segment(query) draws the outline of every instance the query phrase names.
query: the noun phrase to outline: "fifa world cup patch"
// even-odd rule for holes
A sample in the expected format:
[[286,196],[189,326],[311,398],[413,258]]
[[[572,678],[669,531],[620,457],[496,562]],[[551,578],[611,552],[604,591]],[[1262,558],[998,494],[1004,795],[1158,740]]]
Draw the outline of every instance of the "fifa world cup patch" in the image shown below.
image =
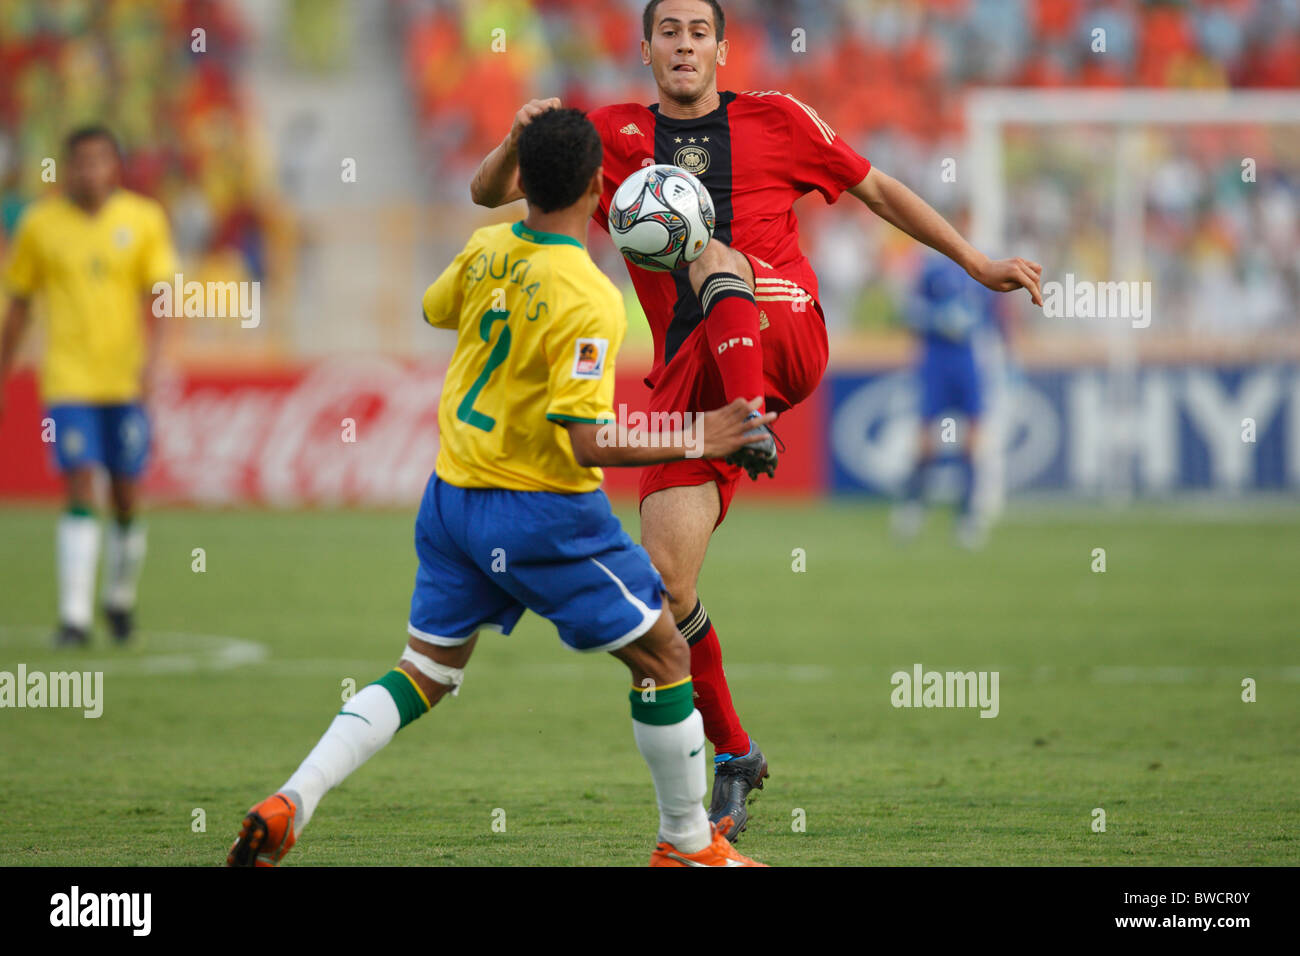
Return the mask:
[[577,379],[600,380],[604,375],[607,355],[609,347],[609,340],[601,338],[582,338],[575,343],[575,360],[572,378]]

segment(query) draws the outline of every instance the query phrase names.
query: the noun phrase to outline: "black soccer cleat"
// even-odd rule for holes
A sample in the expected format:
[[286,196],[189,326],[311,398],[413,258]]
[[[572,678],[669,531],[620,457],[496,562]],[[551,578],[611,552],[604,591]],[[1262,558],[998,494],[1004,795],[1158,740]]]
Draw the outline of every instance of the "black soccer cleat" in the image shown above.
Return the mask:
[[[740,467],[746,471],[752,480],[758,480],[759,474],[766,474],[769,478],[774,478],[779,457],[777,439],[771,428],[766,425],[762,425],[750,432],[752,436],[763,436],[763,440],[746,446],[724,459],[726,463]],[[757,419],[762,417],[756,410],[748,417]]]
[[89,634],[87,629],[61,622],[53,638],[54,646],[59,649],[67,649],[84,647],[89,644]]
[[748,817],[747,804],[751,791],[755,789],[763,790],[763,780],[769,776],[767,761],[758,746],[751,741],[751,752],[743,757],[734,757],[722,763],[715,764],[715,777],[709,816],[710,821],[719,826],[724,817],[731,817],[731,825],[724,833],[728,840],[734,843],[747,826]]
[[104,605],[103,611],[112,636],[117,643],[125,643],[130,639],[134,628],[133,616],[130,609],[115,609]]

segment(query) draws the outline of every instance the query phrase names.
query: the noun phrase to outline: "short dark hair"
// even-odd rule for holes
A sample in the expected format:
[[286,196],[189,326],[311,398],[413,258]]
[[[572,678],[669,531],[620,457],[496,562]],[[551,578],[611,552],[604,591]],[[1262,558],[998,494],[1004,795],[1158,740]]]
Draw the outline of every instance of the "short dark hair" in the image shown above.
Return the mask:
[[106,141],[120,158],[122,154],[120,145],[116,137],[108,127],[100,124],[93,124],[79,127],[70,132],[65,139],[65,153],[70,156],[79,145],[96,139]]
[[[655,15],[659,6],[665,0],[650,0],[645,9],[643,16],[644,35],[647,42],[651,40],[655,27]],[[716,38],[720,43],[725,37],[726,17],[719,0],[702,0],[712,8],[715,24]]]
[[572,206],[582,197],[603,161],[603,146],[598,132],[585,113],[576,109],[555,109],[541,114],[526,127],[520,137],[518,151],[521,186],[530,204],[546,214]]

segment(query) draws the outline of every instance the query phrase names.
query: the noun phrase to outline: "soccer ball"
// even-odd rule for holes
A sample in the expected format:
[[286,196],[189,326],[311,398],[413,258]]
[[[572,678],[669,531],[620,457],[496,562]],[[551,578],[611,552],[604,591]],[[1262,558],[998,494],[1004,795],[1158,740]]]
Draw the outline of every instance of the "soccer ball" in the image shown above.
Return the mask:
[[697,259],[711,241],[716,221],[714,204],[706,188],[694,175],[676,166],[655,165],[645,167],[628,177],[615,193],[609,212],[609,231],[616,247],[631,262],[649,271],[673,272]]

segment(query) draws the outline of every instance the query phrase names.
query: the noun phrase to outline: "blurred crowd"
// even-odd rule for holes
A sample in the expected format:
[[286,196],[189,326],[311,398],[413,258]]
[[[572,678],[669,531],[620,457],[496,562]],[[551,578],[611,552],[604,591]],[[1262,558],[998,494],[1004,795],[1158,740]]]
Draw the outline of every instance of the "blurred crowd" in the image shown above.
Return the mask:
[[[719,84],[737,91],[777,89],[804,99],[863,154],[951,209],[965,197],[928,188],[915,171],[938,169],[944,158],[964,154],[964,95],[974,87],[1235,89],[1300,88],[1300,0],[840,0],[726,0],[731,56]],[[637,57],[644,0],[392,0],[402,19],[406,73],[428,147],[444,172],[445,200],[455,201],[478,160],[500,140],[519,104],[536,95],[560,95],[568,104],[588,108],[612,102],[653,102],[654,90]],[[1258,184],[1242,183],[1239,150],[1219,130],[1145,145],[1147,277],[1169,291],[1166,327],[1184,331],[1233,324],[1259,328],[1297,323],[1296,298],[1300,291],[1300,159],[1291,140],[1257,136]],[[1074,143],[1047,143],[1033,136],[1009,144],[1009,167],[1019,163],[1028,178],[1013,190],[1010,222],[1017,252],[1041,256],[1052,271],[1108,269],[1108,200],[1084,209],[1076,190],[1088,179],[1072,174],[1076,158],[1113,155],[1114,141],[1088,134]],[[822,209],[820,202],[801,207],[808,244],[833,307],[832,324],[841,329],[895,323],[906,286],[919,268],[920,251],[887,232],[864,228],[860,210]],[[1032,162],[1049,147],[1066,156],[1060,169]]]
[[[960,130],[962,93],[970,86],[1280,88],[1300,86],[1300,0],[863,0],[727,0],[731,57],[722,77],[727,89],[781,89],[816,105],[825,120],[853,140],[881,132],[931,141]],[[579,107],[652,99],[635,54],[642,36],[643,0],[394,0],[407,16],[406,65],[421,116],[467,154],[479,155],[500,137],[500,122],[525,96],[546,90]],[[1105,30],[1104,50],[1097,50],[1096,30]]]
[[245,39],[235,5],[219,0],[6,0],[0,4],[0,207],[4,236],[10,234],[24,204],[50,188],[41,180],[43,158],[62,159],[62,140],[69,130],[83,123],[105,123],[117,134],[127,156],[126,185],[164,202],[172,219],[176,243],[187,269],[235,278],[261,278],[265,271],[263,165],[267,158],[260,152],[241,92],[239,69]]
[[[732,90],[782,90],[807,101],[862,153],[955,217],[970,183],[946,186],[936,174],[947,156],[965,162],[965,94],[980,87],[1290,89],[1300,88],[1300,0],[725,0],[732,53],[720,83]],[[103,121],[117,131],[128,153],[127,184],[166,203],[187,271],[223,278],[262,278],[287,256],[294,229],[278,211],[296,200],[310,133],[290,123],[272,154],[257,135],[256,95],[244,66],[253,37],[236,0],[0,0],[0,254],[24,204],[49,189],[40,172],[71,127]],[[465,188],[479,159],[501,139],[519,105],[533,96],[556,95],[578,107],[654,99],[653,84],[637,58],[644,0],[387,0],[396,84],[404,83],[426,158],[433,199],[465,215]],[[1300,125],[1252,130],[1195,128],[1145,129],[1141,146],[1145,273],[1162,292],[1163,327],[1182,331],[1296,328],[1300,279]],[[1116,156],[1115,129],[1056,130],[1024,127],[1007,136],[1008,249],[988,251],[1037,256],[1052,275],[1075,271],[1109,279],[1112,200],[1103,166]],[[817,266],[831,325],[836,331],[895,326],[922,254],[915,245],[845,201],[830,209],[815,197],[800,204],[805,246]],[[302,77],[336,83],[348,68],[350,0],[279,0],[275,40]],[[596,247],[611,275],[623,270],[612,249]],[[1256,160],[1255,182],[1242,182],[1241,157]]]

